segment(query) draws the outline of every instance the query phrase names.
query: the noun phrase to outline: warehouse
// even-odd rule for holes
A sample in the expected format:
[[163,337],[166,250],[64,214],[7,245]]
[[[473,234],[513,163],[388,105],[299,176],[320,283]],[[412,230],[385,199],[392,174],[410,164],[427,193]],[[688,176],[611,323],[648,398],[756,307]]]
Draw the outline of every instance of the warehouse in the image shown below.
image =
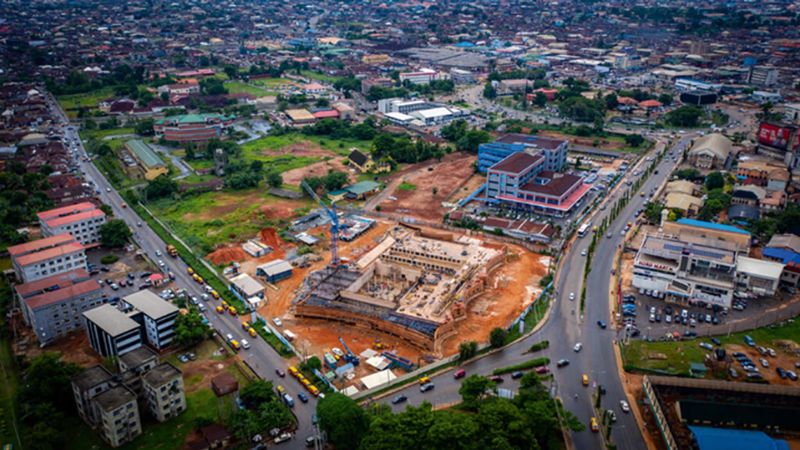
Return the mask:
[[261,265],[256,268],[256,275],[265,277],[268,282],[273,283],[291,277],[292,273],[292,267],[289,263],[282,259],[278,259]]
[[131,140],[124,143],[133,158],[133,164],[128,164],[126,168],[131,176],[138,179],[152,180],[161,175],[166,175],[168,172],[168,168],[149,145],[140,140]]

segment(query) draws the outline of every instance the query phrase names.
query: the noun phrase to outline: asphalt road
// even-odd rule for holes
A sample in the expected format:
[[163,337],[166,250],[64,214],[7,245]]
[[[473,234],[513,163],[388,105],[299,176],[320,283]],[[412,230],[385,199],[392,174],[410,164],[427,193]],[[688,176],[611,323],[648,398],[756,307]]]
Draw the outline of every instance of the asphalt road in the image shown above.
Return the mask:
[[[615,410],[618,419],[612,430],[612,439],[620,449],[638,450],[646,447],[632,414],[621,413],[618,401],[626,398],[616,365],[612,343],[615,333],[611,328],[601,329],[596,322],[602,320],[610,324],[608,296],[613,255],[622,238],[620,233],[637,209],[641,208],[646,200],[636,194],[609,229],[612,237],[600,239],[595,252],[592,269],[587,279],[587,294],[584,318],[580,318],[579,303],[585,257],[580,255],[592,240],[588,237],[577,240],[567,252],[558,278],[556,302],[548,319],[536,333],[500,351],[463,366],[468,374],[490,375],[493,369],[520,363],[534,356],[523,354],[533,343],[549,339],[550,347],[536,356],[549,356],[555,376],[552,388],[557,396],[563,399],[565,406],[587,425],[587,431],[571,434],[576,449],[598,449],[604,447],[600,435],[588,430],[589,418],[594,415],[591,395],[596,384],[604,385],[607,392],[603,402],[604,408]],[[434,378],[435,389],[421,394],[418,385],[413,384],[398,392],[408,396],[408,404],[418,405],[426,400],[437,406],[457,403],[460,399],[458,392],[460,381],[453,379],[451,371]],[[658,167],[658,171],[645,182],[641,189],[646,192],[663,182],[676,164],[669,158],[664,158]],[[613,203],[628,187],[623,184],[609,197],[609,205]],[[691,141],[692,135],[686,135],[672,148],[680,150]],[[591,222],[599,224],[612,208],[596,213]],[[560,369],[555,369],[555,361],[562,358],[570,359],[570,365]],[[590,378],[590,387],[583,387],[580,379],[585,372]],[[500,387],[513,388],[514,384],[507,375],[506,380]],[[575,354],[573,348],[576,342],[583,343],[583,350]],[[402,411],[407,404],[391,405],[393,411]],[[576,299],[572,302],[568,298],[569,292],[574,292]],[[624,179],[635,179],[630,169]],[[389,404],[394,394],[380,400]]]
[[[294,412],[298,421],[298,431],[292,441],[280,445],[283,449],[305,448],[304,441],[305,437],[313,434],[312,416],[316,408],[316,399],[312,395],[308,403],[303,403],[298,400],[297,393],[306,391],[297,380],[289,376],[280,379],[275,371],[276,367],[285,370],[289,364],[272,347],[260,338],[251,338],[245,334],[241,327],[239,318],[214,312],[216,306],[215,301],[210,300],[207,305],[207,311],[204,315],[208,318],[211,324],[223,337],[229,333],[238,338],[246,337],[251,343],[251,348],[240,352],[241,358],[247,361],[261,378],[272,381],[274,385],[282,384],[295,400]],[[141,249],[154,261],[162,259],[177,277],[171,288],[186,288],[190,295],[200,296],[204,291],[189,275],[187,271],[188,266],[179,258],[172,258],[168,256],[156,257],[156,250],[165,253],[166,245],[152,229],[131,208],[122,206],[125,202],[100,171],[91,163],[91,159],[84,162],[83,158],[88,156],[78,136],[78,126],[67,126],[64,130],[65,138],[77,141],[79,164],[80,170],[85,173],[85,180],[94,182],[99,192],[98,196],[102,202],[111,205],[116,218],[124,220],[134,232],[134,239]],[[59,114],[64,117],[63,110]]]

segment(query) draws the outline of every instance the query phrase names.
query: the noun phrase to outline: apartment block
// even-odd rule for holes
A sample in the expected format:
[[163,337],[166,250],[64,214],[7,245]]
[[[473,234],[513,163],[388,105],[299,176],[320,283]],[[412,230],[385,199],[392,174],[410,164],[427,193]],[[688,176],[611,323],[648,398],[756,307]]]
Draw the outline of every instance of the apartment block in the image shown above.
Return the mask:
[[15,292],[22,310],[25,323],[31,326],[42,347],[51,343],[82,326],[81,316],[85,312],[101,305],[106,301],[101,287],[97,281],[90,278],[88,272],[82,268],[15,286]]
[[145,337],[150,346],[158,350],[165,348],[171,344],[175,334],[175,322],[179,313],[179,309],[169,302],[164,300],[149,290],[142,290],[122,298],[123,305],[134,309],[128,315],[141,326]]
[[106,221],[106,214],[90,201],[45,211],[37,214],[43,235],[47,237],[68,233],[86,247],[100,245],[100,228]]
[[111,305],[106,304],[83,313],[85,327],[90,344],[94,350],[104,357],[119,357],[142,346],[142,332],[139,324],[127,315]]
[[93,426],[99,424],[101,419],[92,402],[96,396],[110,389],[114,384],[113,375],[104,366],[97,365],[85,370],[71,379],[71,384],[74,398],[79,414],[84,421]]
[[101,432],[101,436],[111,447],[118,447],[133,440],[140,435],[142,431],[136,396],[131,390],[123,385],[117,385],[94,397],[93,402],[100,420],[98,426]]
[[124,383],[140,397],[143,395],[142,380],[142,376],[159,364],[159,358],[157,354],[147,347],[143,346],[119,356],[117,361],[123,384]]
[[14,246],[8,248],[14,270],[20,280],[26,283],[77,269],[86,269],[87,265],[84,245],[67,232],[57,235]]
[[147,371],[142,377],[143,397],[148,410],[153,417],[161,423],[178,415],[186,409],[182,372],[170,363],[164,362]]

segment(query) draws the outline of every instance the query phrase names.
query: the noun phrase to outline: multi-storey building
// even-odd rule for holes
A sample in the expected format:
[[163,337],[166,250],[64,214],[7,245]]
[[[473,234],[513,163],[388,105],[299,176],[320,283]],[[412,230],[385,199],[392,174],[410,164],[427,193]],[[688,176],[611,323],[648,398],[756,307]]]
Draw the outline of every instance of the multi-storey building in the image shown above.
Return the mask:
[[411,72],[404,72],[399,74],[399,79],[401,83],[405,83],[407,81],[412,84],[419,85],[429,84],[433,80],[437,79],[439,73],[435,70],[427,68],[424,68],[417,71]]
[[520,152],[512,154],[506,158],[490,167],[487,172],[486,191],[487,197],[491,198],[495,198],[501,195],[506,195],[517,196],[521,188],[541,172],[544,165],[544,157],[540,154],[532,154],[524,152]]
[[182,142],[188,142],[207,141],[221,136],[224,130],[233,124],[234,117],[217,114],[189,114],[167,117],[157,121],[154,125],[154,130],[157,138],[164,137],[167,141]]
[[155,419],[162,422],[178,415],[186,409],[186,403],[182,375],[181,371],[168,362],[164,362],[147,371],[142,377],[142,394],[148,410]]
[[84,202],[46,211],[37,214],[43,235],[47,237],[67,233],[71,235],[80,243],[87,247],[100,245],[100,228],[106,221],[106,214],[91,202]]
[[662,293],[674,300],[685,301],[691,304],[709,304],[729,308],[731,304],[736,281],[736,252],[715,246],[688,242],[672,237],[652,234],[646,236],[634,261],[634,269],[633,286],[638,289],[644,289]]
[[92,426],[99,424],[100,420],[99,415],[92,402],[96,396],[110,389],[114,384],[113,375],[104,367],[100,365],[96,365],[74,376],[71,380],[72,389],[74,398],[78,412],[82,419]]
[[25,322],[32,328],[42,346],[47,345],[81,326],[81,314],[106,302],[101,287],[96,280],[90,278],[88,273],[83,268],[15,286],[15,291],[19,300]]
[[136,396],[132,391],[123,385],[117,385],[94,397],[92,402],[97,410],[100,421],[98,425],[101,431],[101,436],[111,447],[118,447],[133,440],[140,435],[142,431]]
[[85,327],[90,344],[94,350],[104,357],[119,357],[142,346],[142,334],[139,324],[110,304],[106,304],[83,313]]
[[133,320],[140,324],[147,341],[154,349],[161,350],[171,344],[175,333],[175,323],[180,310],[171,303],[164,300],[149,290],[142,290],[122,298],[122,303],[134,309],[128,314]]
[[68,233],[61,234],[14,246],[7,248],[12,260],[12,265],[19,279],[26,283],[73,270],[87,267],[86,262],[85,247]]
[[118,359],[118,364],[123,383],[130,388],[139,396],[143,395],[142,376],[159,364],[159,359],[157,354],[147,347],[143,346],[122,355]]
[[480,145],[478,151],[478,170],[483,173],[487,172],[488,168],[515,153],[525,151],[529,153],[541,153],[544,157],[544,162],[542,170],[557,172],[563,170],[566,163],[566,158],[568,150],[568,141],[530,135],[511,133],[503,136],[493,142]]
[[763,66],[755,66],[750,68],[747,79],[748,84],[760,86],[771,86],[777,83],[779,74],[777,69],[775,67]]

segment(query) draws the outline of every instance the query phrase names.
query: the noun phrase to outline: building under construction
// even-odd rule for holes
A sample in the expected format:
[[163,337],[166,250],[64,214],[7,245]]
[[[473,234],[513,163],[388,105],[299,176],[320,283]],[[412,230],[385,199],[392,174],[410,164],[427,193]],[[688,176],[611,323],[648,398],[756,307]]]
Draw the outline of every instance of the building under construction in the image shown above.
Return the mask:
[[379,244],[353,263],[323,269],[309,274],[294,301],[294,313],[299,317],[333,320],[393,335],[427,351],[436,351],[436,344],[453,333],[454,324],[465,317],[467,303],[488,288],[488,274],[505,261],[506,248],[488,247],[475,238],[402,227],[396,227],[385,235]]

